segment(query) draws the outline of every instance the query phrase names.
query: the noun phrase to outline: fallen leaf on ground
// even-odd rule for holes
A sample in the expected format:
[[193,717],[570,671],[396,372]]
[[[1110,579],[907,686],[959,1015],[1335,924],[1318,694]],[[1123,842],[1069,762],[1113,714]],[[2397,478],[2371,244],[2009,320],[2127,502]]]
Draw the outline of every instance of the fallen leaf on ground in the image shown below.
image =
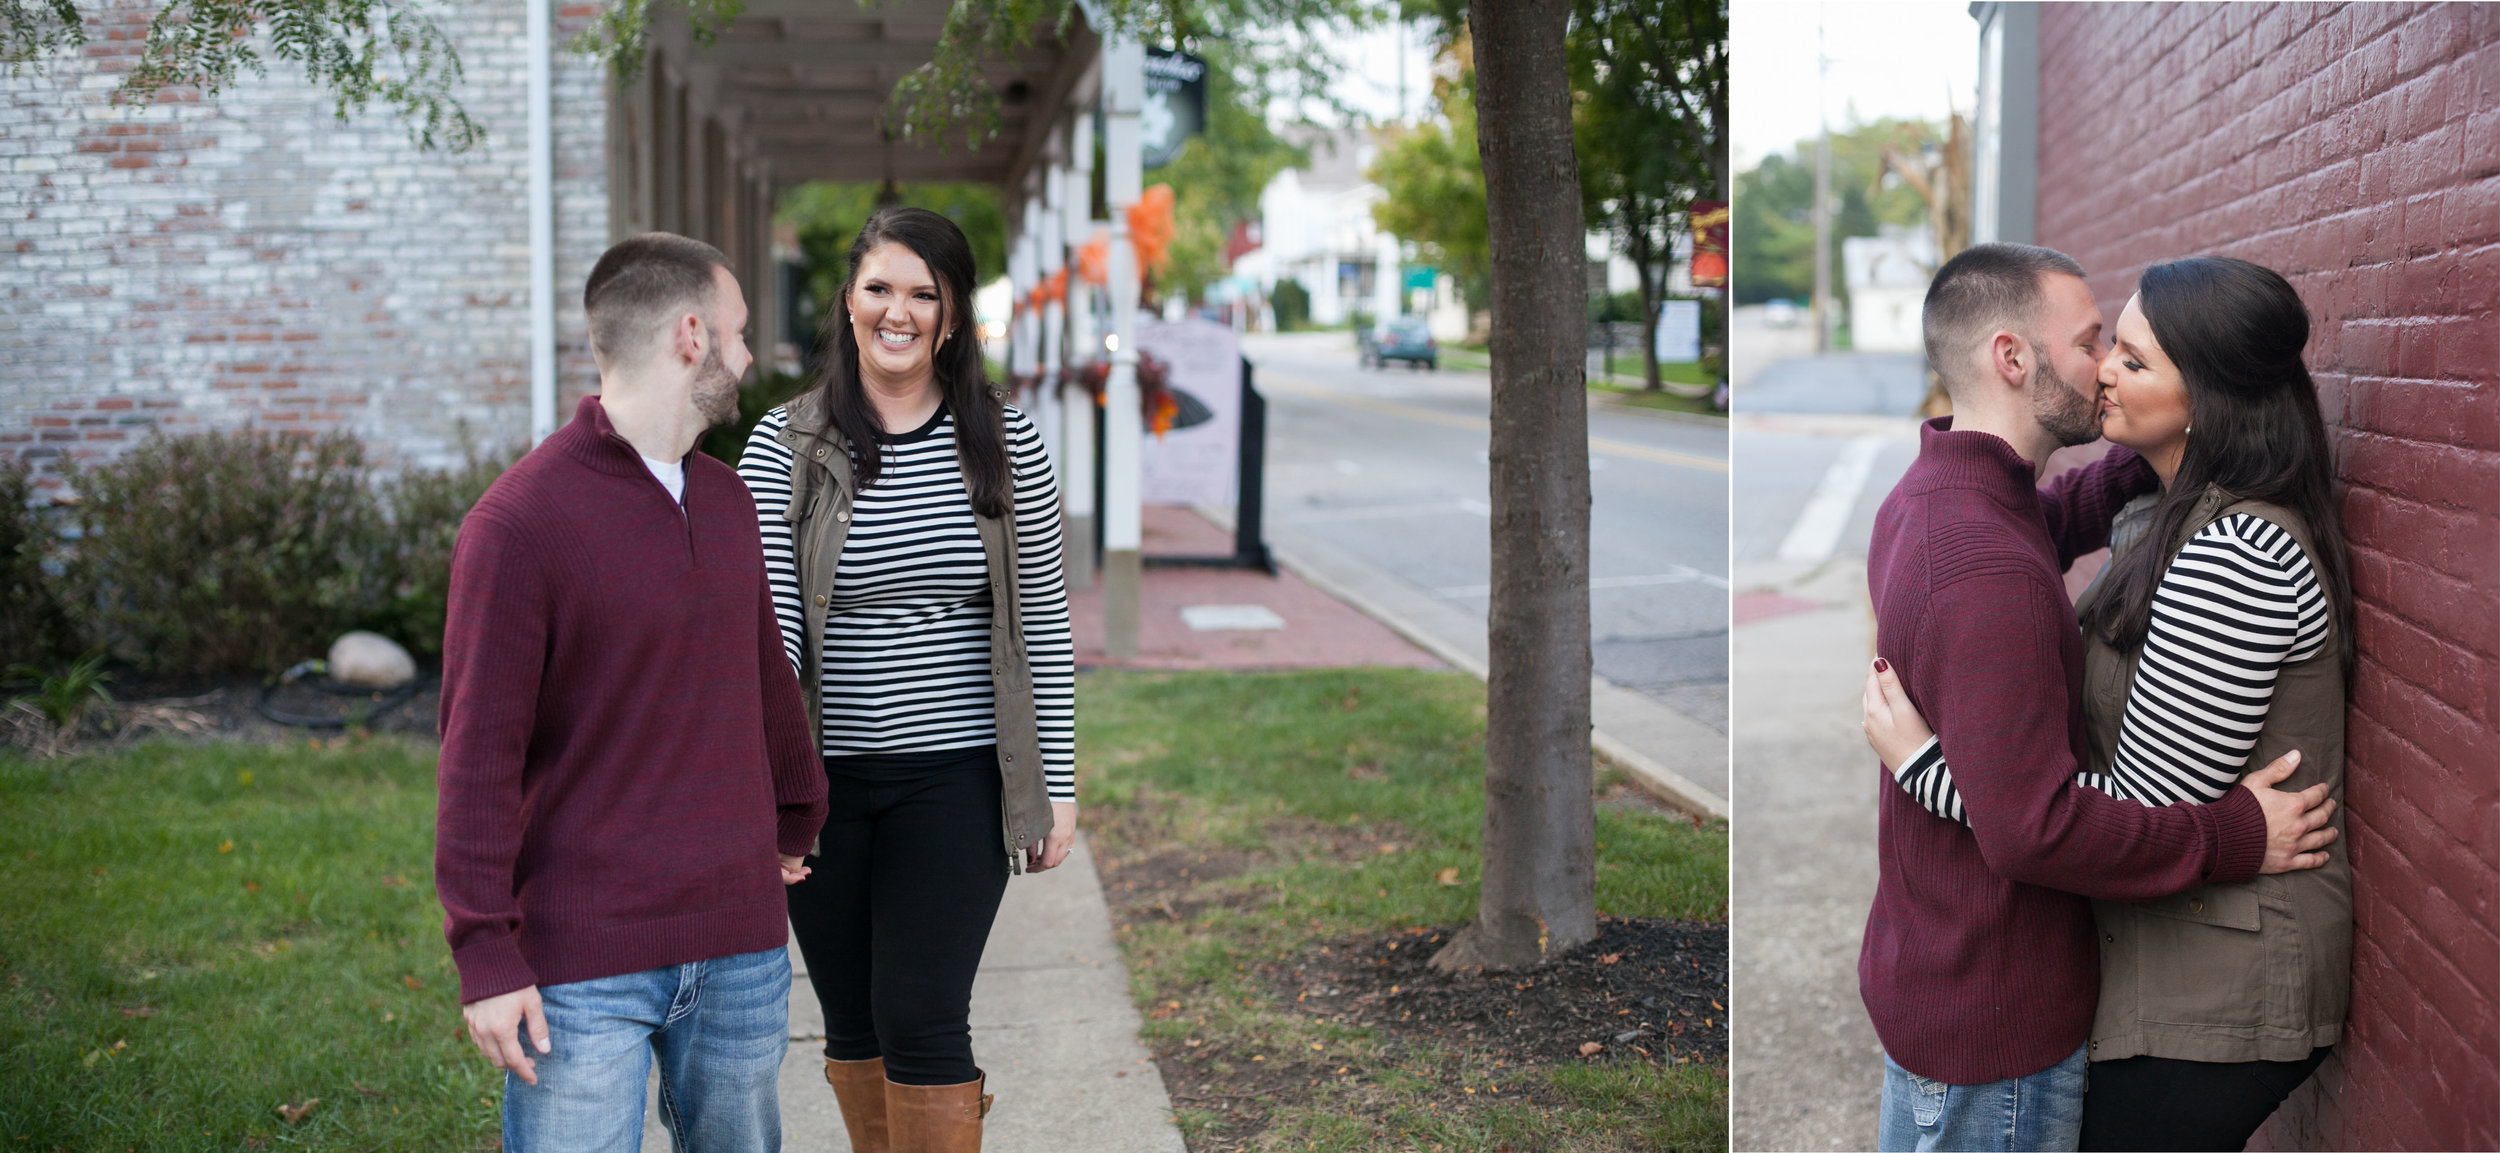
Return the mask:
[[425,986],[422,981],[412,975],[403,975],[403,982],[408,989],[415,990],[421,989]]
[[283,1103],[276,1107],[276,1111],[288,1125],[299,1124],[321,1101],[316,1097],[307,1099],[299,1104],[289,1104]]
[[1613,965],[1618,963],[1621,959],[1621,953],[1611,953],[1602,955],[1599,959],[1600,963],[1606,965]]
[[1459,871],[1456,867],[1446,867],[1435,873],[1435,878],[1438,883],[1445,886],[1454,886],[1460,884]]
[[1604,1050],[1604,1045],[1597,1042],[1592,1041],[1582,1043],[1577,1051],[1584,1057],[1596,1055]]
[[234,848],[233,840],[229,839],[222,842],[218,847],[217,851],[221,854],[230,854]]

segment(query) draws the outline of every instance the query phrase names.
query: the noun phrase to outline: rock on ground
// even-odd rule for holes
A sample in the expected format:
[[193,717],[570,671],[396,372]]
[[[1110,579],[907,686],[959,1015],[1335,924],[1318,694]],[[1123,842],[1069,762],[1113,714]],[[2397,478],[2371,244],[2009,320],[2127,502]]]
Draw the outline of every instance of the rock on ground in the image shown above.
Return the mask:
[[399,644],[376,633],[359,630],[343,634],[333,643],[327,658],[328,677],[338,683],[378,689],[395,689],[415,679],[416,667],[412,656]]

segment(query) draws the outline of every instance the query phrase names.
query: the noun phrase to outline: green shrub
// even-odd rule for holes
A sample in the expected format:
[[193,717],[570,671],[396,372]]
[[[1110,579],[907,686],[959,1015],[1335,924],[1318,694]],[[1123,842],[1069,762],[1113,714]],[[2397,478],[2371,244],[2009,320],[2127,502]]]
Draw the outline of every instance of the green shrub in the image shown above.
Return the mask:
[[443,471],[409,471],[383,487],[379,496],[389,522],[381,548],[385,601],[365,626],[399,641],[416,655],[439,656],[446,616],[451,555],[458,525],[485,490],[509,466],[504,455],[471,451],[463,466]]
[[70,567],[71,585],[91,632],[121,656],[150,671],[212,674],[272,672],[324,651],[343,625],[375,618],[382,608],[381,510],[369,485],[362,443],[344,433],[306,439],[251,430],[152,438],[108,464],[72,468],[69,478],[83,498],[74,515],[82,530]]
[[1270,300],[1278,332],[1290,332],[1300,330],[1308,325],[1310,316],[1310,294],[1296,279],[1278,280],[1271,291]]
[[71,625],[60,603],[57,583],[44,564],[55,554],[56,537],[48,508],[35,506],[29,466],[20,461],[0,462],[0,663],[23,663],[50,666],[72,649]]

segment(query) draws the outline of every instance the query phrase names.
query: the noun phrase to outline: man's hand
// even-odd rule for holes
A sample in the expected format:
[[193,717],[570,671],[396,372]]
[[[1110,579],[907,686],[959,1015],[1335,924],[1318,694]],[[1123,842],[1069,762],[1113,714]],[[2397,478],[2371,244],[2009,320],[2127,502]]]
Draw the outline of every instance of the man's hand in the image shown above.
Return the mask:
[[804,864],[804,857],[782,855],[778,857],[781,877],[785,886],[794,885],[807,878],[812,873],[812,869]]
[[516,1073],[527,1085],[537,1085],[534,1062],[519,1040],[519,1027],[526,1020],[531,1041],[540,1055],[551,1051],[549,1031],[540,994],[535,985],[466,1004],[461,1009],[473,1042],[494,1067]]
[[2274,874],[2322,867],[2330,858],[2325,849],[2339,836],[2336,829],[2325,827],[2335,808],[2325,783],[2294,793],[2273,787],[2291,774],[2298,765],[2302,755],[2295,750],[2245,777],[2239,786],[2251,790],[2266,815],[2268,837],[2261,874]]
[[1077,805],[1069,802],[1052,802],[1054,819],[1052,828],[1044,841],[1036,846],[1027,846],[1027,872],[1039,872],[1055,868],[1063,862],[1072,848],[1076,824]]

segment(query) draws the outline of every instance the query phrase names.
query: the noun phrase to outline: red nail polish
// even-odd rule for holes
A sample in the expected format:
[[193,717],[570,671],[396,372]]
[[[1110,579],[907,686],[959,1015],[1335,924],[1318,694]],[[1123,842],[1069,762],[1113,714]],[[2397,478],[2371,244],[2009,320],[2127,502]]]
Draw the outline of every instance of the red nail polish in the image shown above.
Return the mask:
[[1888,662],[1879,656],[1874,662],[1876,670],[1879,672],[1889,672],[1889,667]]

